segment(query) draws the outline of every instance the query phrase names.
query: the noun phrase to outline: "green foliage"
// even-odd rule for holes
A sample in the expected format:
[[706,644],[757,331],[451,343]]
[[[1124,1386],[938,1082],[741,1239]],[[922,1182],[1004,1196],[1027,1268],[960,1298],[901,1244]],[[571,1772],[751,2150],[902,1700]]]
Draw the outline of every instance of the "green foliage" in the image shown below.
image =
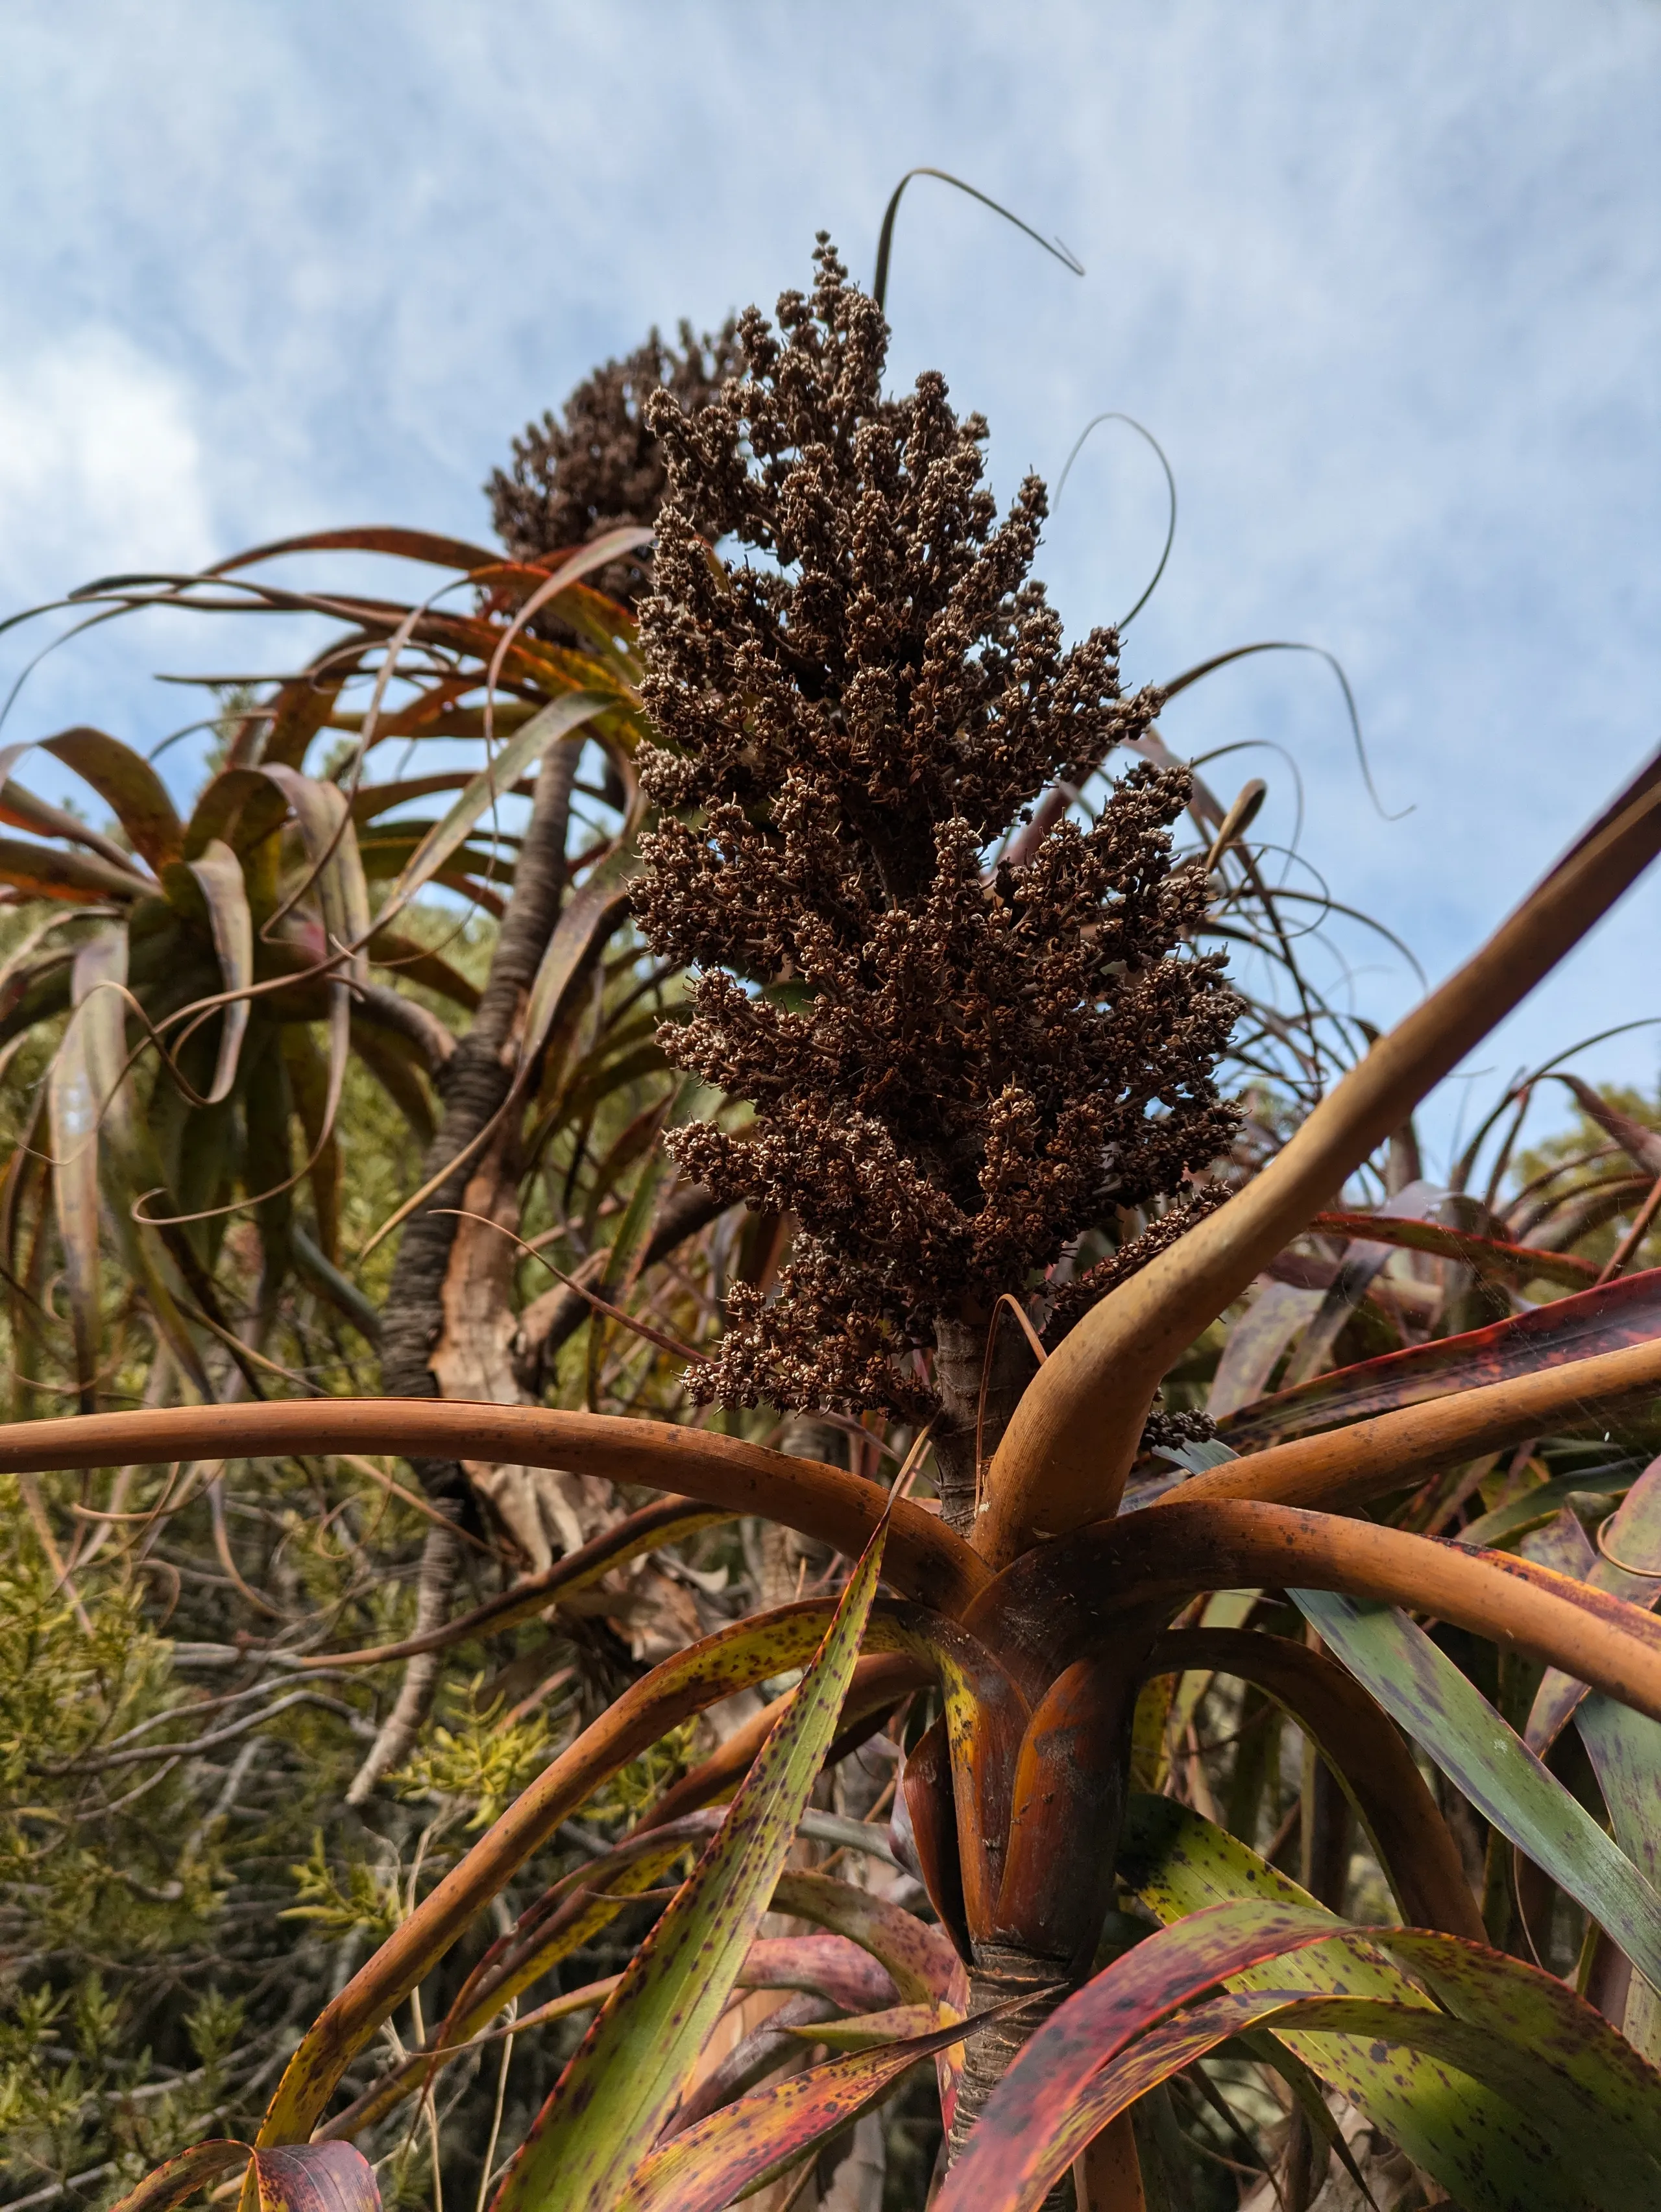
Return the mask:
[[539,1713],[516,1723],[505,1717],[505,1697],[486,1695],[483,1674],[464,1686],[451,1686],[447,1703],[450,1723],[435,1723],[412,1759],[389,1778],[410,1797],[436,1796],[466,1809],[469,1832],[490,1826],[520,1793],[545,1759],[551,1735],[548,1720]]

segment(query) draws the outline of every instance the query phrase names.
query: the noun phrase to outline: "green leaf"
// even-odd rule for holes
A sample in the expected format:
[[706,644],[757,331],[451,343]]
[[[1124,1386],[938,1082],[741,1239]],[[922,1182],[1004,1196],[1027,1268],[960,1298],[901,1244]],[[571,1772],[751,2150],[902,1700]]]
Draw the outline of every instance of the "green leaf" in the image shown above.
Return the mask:
[[1323,1943],[1342,1925],[1320,1908],[1262,1897],[1219,1903],[1188,1915],[1136,1945],[1064,2003],[1025,2047],[988,2106],[940,2199],[939,2212],[963,2212],[968,2205],[1026,2208],[1036,2203],[1096,2130],[1074,2116],[1080,2099],[1100,2069],[1155,2024],[1232,1976],[1308,1946]]
[[267,764],[261,772],[283,793],[295,816],[310,865],[329,952],[350,954],[335,975],[355,982],[368,981],[367,944],[372,930],[368,891],[355,830],[344,793],[335,786],[280,764]]
[[[1651,1462],[1632,1484],[1623,1502],[1601,1526],[1600,1550],[1582,1577],[1588,1586],[1645,1607],[1652,1607],[1661,1593],[1661,1459]],[[1547,1669],[1536,1690],[1524,1732],[1530,1748],[1543,1758],[1588,1693],[1585,1685],[1555,1668]]]
[[616,704],[615,699],[596,692],[579,691],[565,695],[542,709],[509,739],[485,768],[472,779],[451,808],[422,840],[392,890],[380,918],[383,924],[405,906],[465,842],[473,825],[504,795],[551,743],[567,737]]
[[[1292,2032],[1281,2038],[1295,2057],[1468,2204],[1469,2212],[1494,2212],[1493,2199],[1479,2196],[1482,2172],[1505,2170],[1517,2118],[1504,2100],[1427,2055],[1376,2052],[1370,2041]],[[1174,1922],[1225,1899],[1250,1896],[1319,1909],[1307,1893],[1235,1838],[1174,1801],[1137,1795],[1128,1808],[1119,1859],[1120,1875],[1162,1921]],[[1408,1976],[1371,1948],[1391,1931],[1373,1930],[1363,1944],[1343,1939],[1343,1923],[1329,1913],[1333,1945],[1230,1977],[1236,1990],[1269,1986],[1314,1994],[1334,1992],[1408,2004],[1428,2002]]]
[[99,1170],[100,1127],[109,1097],[95,1079],[88,1035],[107,1003],[120,1004],[116,994],[125,978],[126,944],[124,932],[105,931],[80,949],[75,959],[72,994],[76,1009],[52,1063],[47,1083],[48,1121],[53,1169],[53,1193],[71,1316],[77,1382],[82,1412],[94,1411],[101,1328],[100,1310]]
[[511,2168],[497,2199],[498,2212],[529,2212],[547,2203],[569,2212],[607,2212],[648,2152],[681,2094],[761,1923],[836,1726],[877,1587],[885,1530],[875,1537],[849,1583],[818,1655],[733,1801],[721,1831],[626,1970],[621,1984],[588,2033]]
[[1393,1607],[1360,1602],[1334,1593],[1293,1590],[1290,1595],[1332,1650],[1498,1830],[1585,1908],[1652,1984],[1661,1987],[1661,1896],[1462,1672],[1417,1626]]
[[[1443,1939],[1469,1954],[1479,1974],[1494,1966],[1556,1992],[1575,2016],[1553,2021],[1545,2043],[1530,2041],[1538,2007],[1493,2005],[1481,2024],[1413,2003],[1339,1995],[1303,1995],[1273,1988],[1226,1996],[1192,2007],[1150,2031],[1063,2099],[1050,2079],[1051,2056],[1099,1984],[1069,2000],[1032,2039],[989,2103],[962,2164],[962,2178],[942,2197],[941,2210],[988,2197],[1014,2212],[1028,2212],[1093,2136],[1135,2100],[1233,2037],[1263,2029],[1369,2043],[1384,2064],[1427,2058],[1505,2101],[1512,2131],[1498,2151],[1490,2144],[1479,2168],[1467,2156],[1457,2179],[1438,2173],[1472,2212],[1577,2212],[1588,2204],[1612,2212],[1651,2201],[1661,2176],[1654,2160],[1602,2102],[1602,2093],[1623,2087],[1621,2069],[1602,2062],[1619,2040],[1591,2008],[1546,1977],[1496,1954]],[[1645,2085],[1651,2124],[1661,2081]]]

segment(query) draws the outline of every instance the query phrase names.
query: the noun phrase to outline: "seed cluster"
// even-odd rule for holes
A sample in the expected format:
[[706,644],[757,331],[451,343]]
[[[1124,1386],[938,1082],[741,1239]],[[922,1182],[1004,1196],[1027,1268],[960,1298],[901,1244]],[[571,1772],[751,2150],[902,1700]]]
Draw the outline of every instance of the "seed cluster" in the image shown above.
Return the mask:
[[794,1213],[800,1227],[775,1297],[735,1291],[719,1357],[694,1385],[727,1401],[924,1414],[934,1403],[925,1359],[940,1320],[983,1321],[1001,1292],[1027,1293],[1081,1231],[1111,1211],[1170,1194],[1226,1146],[1236,1121],[1212,1077],[1237,1012],[1217,959],[1187,947],[1205,908],[1203,871],[1171,867],[1169,830],[1189,797],[1185,775],[1134,767],[1087,831],[1063,821],[1018,868],[995,853],[1048,784],[1079,781],[1153,718],[1157,694],[1120,695],[1115,635],[1098,629],[1070,647],[1031,568],[1046,506],[1043,484],[1030,476],[1001,520],[983,481],[984,422],[954,415],[937,374],[898,399],[882,395],[887,327],[822,238],[813,290],[780,300],[776,329],[751,308],[737,323],[744,369],[696,409],[661,390],[644,409],[668,472],[652,592],[641,608],[647,703],[663,741],[641,763],[663,817],[649,839],[636,913],[652,947],[695,970],[694,1018],[661,1037],[673,1062],[754,1104],[754,1128],[741,1140],[708,1123],[677,1133],[678,1164],[724,1197]]
[[[634,353],[604,364],[575,387],[557,416],[549,410],[514,441],[511,469],[495,471],[485,487],[496,532],[515,559],[531,561],[576,546],[619,524],[654,520],[667,483],[664,461],[645,417],[650,396],[665,390],[689,410],[706,404],[739,362],[731,319],[719,331],[699,338],[687,322],[680,323],[678,349],[665,345],[655,329]],[[616,562],[595,580],[600,587],[631,605],[648,570],[644,562]]]

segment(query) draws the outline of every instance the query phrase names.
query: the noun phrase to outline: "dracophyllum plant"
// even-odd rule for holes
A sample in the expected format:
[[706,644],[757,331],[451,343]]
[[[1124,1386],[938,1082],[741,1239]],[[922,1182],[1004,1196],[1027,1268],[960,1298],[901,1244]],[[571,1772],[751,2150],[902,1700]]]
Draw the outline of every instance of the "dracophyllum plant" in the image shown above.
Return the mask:
[[[478,1611],[392,1645],[303,1662],[382,1666],[529,1618],[718,1516],[764,1514],[863,1564],[846,1589],[751,1615],[667,1658],[564,1747],[332,2000],[301,2040],[270,2105],[263,2146],[354,2133],[390,2112],[608,1914],[696,1848],[701,1864],[617,1983],[569,1995],[595,2023],[500,2185],[502,2211],[718,2207],[806,2155],[924,2058],[939,2064],[952,2161],[941,2203],[1028,2208],[1076,2185],[1098,2210],[1142,2203],[1136,2102],[1234,2038],[1283,2069],[1315,2129],[1343,2097],[1470,2211],[1641,2202],[1661,2176],[1661,2082],[1642,2054],[1661,1953],[1651,1822],[1661,1693],[1661,1477],[1635,1471],[1600,1554],[1565,1531],[1556,1565],[1432,1537],[1390,1509],[1451,1468],[1592,1422],[1642,1437],[1661,1379],[1652,1284],[1594,1285],[1553,1306],[1317,1378],[1185,1480],[1131,1479],[1171,1368],[1319,1216],[1428,1091],[1609,908],[1661,848],[1661,767],[1645,768],[1478,954],[1372,1049],[1232,1196],[1206,1185],[1235,1123],[1214,1079],[1237,1008],[1216,959],[1196,951],[1208,870],[1172,866],[1167,835],[1189,791],[1182,774],[1133,768],[1086,828],[1033,809],[1145,735],[1160,695],[1121,696],[1110,633],[1067,647],[1031,572],[1043,496],[1030,482],[1001,520],[981,483],[983,425],[953,416],[938,378],[885,395],[883,317],[822,247],[814,291],[739,320],[740,371],[696,410],[650,402],[667,489],[642,623],[642,783],[659,810],[634,896],[642,931],[696,976],[692,1018],[662,1040],[674,1064],[754,1109],[747,1133],[694,1121],[671,1139],[686,1175],[798,1224],[778,1282],[730,1298],[727,1331],[690,1378],[692,1398],[890,1418],[928,1436],[937,1502],[700,1425],[502,1403],[380,1399],[192,1407],[33,1424],[0,1443],[0,1471],[309,1449],[540,1467],[668,1493]],[[1195,1810],[1133,1789],[1133,1726],[1147,1684],[1196,1674],[1241,1682],[1294,1718],[1365,1829],[1402,1926],[1358,1926],[1310,1852],[1305,1889]],[[806,1677],[645,1817],[614,1856],[509,1923],[427,2039],[339,2109],[336,2093],[386,2022],[531,1856],[609,1778],[693,1712],[801,1667]],[[785,1866],[823,1755],[918,1696],[892,1845],[927,1884],[933,1927]],[[787,1969],[840,2018],[814,2017],[827,2058],[771,2084],[697,2072],[715,1992],[781,1984],[759,1919],[767,1901],[851,1945]],[[1589,1929],[1582,1992],[1495,1951],[1454,1838],[1402,1731]],[[1518,1732],[1413,1617],[1465,1631],[1546,1670]],[[1585,1741],[1613,1836],[1545,1763],[1572,1724]],[[1067,1265],[1080,1233],[1165,1203],[1090,1269]],[[1522,1246],[1481,1237],[1448,1248],[1530,1283]]]

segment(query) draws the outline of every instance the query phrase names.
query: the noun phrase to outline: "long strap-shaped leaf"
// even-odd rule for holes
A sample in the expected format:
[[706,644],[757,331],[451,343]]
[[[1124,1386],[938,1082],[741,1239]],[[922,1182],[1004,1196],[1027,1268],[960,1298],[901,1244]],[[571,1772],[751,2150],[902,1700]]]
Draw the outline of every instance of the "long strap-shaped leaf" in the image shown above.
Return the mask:
[[1120,1631],[1129,1619],[1159,1617],[1198,1590],[1292,1586],[1333,1591],[1427,1612],[1565,1669],[1636,1708],[1661,1718],[1661,1623],[1642,1610],[1532,1563],[1377,1525],[1259,1502],[1220,1500],[1208,1504],[1155,1505],[1026,1555],[975,1601],[964,1623],[991,1644],[1019,1644],[1057,1669]]
[[[1583,1577],[1588,1586],[1650,1609],[1661,1595],[1661,1459],[1644,1468],[1620,1507],[1601,1527],[1599,1553],[1591,1559]],[[1585,1684],[1554,1668],[1542,1678],[1533,1701],[1524,1735],[1530,1748],[1542,1757],[1548,1756],[1561,1729],[1588,1693]]]
[[[1056,2117],[1064,2114],[1104,2064],[1169,2014],[1240,1971],[1329,1940],[1342,1926],[1320,1908],[1254,1899],[1220,1904],[1194,1914],[1141,1942],[1062,2006],[1006,2076],[939,2198],[940,2212],[963,2212],[969,2206],[1023,2207],[1037,2203],[1047,2183],[1028,2191],[1028,2168],[1041,2165]],[[989,2136],[984,2124],[995,2107],[1000,2124]]]
[[1238,1458],[1196,1476],[1176,1493],[1186,1504],[1202,1498],[1255,1498],[1326,1510],[1354,1510],[1375,1498],[1415,1485],[1427,1472],[1538,1436],[1614,1418],[1625,1407],[1648,1407],[1661,1385],[1661,1336],[1652,1340],[1477,1388],[1460,1389],[1457,1372],[1447,1376],[1450,1395]]
[[377,922],[382,927],[411,902],[464,843],[478,821],[537,761],[549,744],[572,735],[584,725],[615,705],[613,696],[579,690],[553,702],[518,730],[489,763],[468,783],[444,817],[425,836],[393,886]]
[[977,1547],[999,1564],[1016,1555],[1040,1528],[1057,1534],[1116,1510],[1155,1389],[1175,1359],[1299,1231],[1412,1109],[1579,941],[1661,850],[1661,756],[1658,756],[1473,958],[1383,1039],[1311,1115],[1275,1160],[1248,1186],[1096,1307],[1064,1340],[1029,1386],[994,1460]]
[[[314,2128],[350,2062],[524,1863],[604,1783],[678,1723],[745,1688],[807,1663],[818,1648],[832,1613],[828,1600],[803,1601],[731,1625],[666,1661],[623,1693],[609,1710],[557,1756],[319,2014],[294,2054],[266,2112],[262,2142],[303,2140]],[[867,1623],[871,1643],[879,1650],[916,1651],[928,1634],[913,1608],[883,1607]]]
[[[1031,2098],[1018,2101],[1018,2082],[993,2100],[940,2207],[994,2202],[1013,2212],[1029,2212],[1092,2137],[1135,2100],[1220,2045],[1254,2029],[1366,2040],[1392,2058],[1412,2053],[1437,2061],[1504,2098],[1511,2113],[1510,2136],[1483,2146],[1488,2155],[1435,2174],[1470,2212],[1623,2211],[1652,2197],[1661,2181],[1661,2168],[1602,2102],[1631,2104],[1629,2075],[1609,2046],[1622,2049],[1598,2014],[1554,1984],[1573,2015],[1548,2021],[1558,2048],[1535,2043],[1541,2005],[1496,2006],[1481,2025],[1413,2003],[1341,1995],[1310,1995],[1269,1988],[1214,1998],[1155,2027],[1082,2084],[1055,2082],[1035,2121]],[[1042,2073],[1051,2022],[1018,2063],[1035,2074]],[[1652,2130],[1661,2105],[1661,2081],[1650,2081],[1641,2113]],[[1476,1963],[1497,1968],[1507,1998],[1521,1995],[1496,1954],[1483,1951]],[[1578,2061],[1578,2079],[1557,2062],[1564,2049]]]
[[1293,1589],[1293,1601],[1348,1668],[1498,1830],[1585,1907],[1653,1984],[1661,1987],[1661,1897],[1592,1818],[1528,1748],[1500,1713],[1425,1632],[1392,1607],[1362,1604],[1336,1594]]
[[782,2172],[878,2102],[918,2063],[948,2049],[964,2032],[959,2023],[877,2049],[860,2051],[745,2096],[684,2130],[645,2162],[616,2204],[615,2212],[717,2212],[769,2178]]
[[[1246,1454],[1449,1394],[1512,1379],[1572,1360],[1585,1360],[1661,1335],[1661,1270],[1651,1269],[1562,1298],[1482,1328],[1415,1346],[1333,1371],[1252,1403],[1236,1395],[1220,1423],[1221,1437],[1238,1453]],[[1231,1328],[1229,1342],[1275,1291],[1290,1292],[1290,1285],[1272,1284]],[[1274,1365],[1278,1351],[1260,1370],[1259,1387]]]
[[1352,1676],[1335,1662],[1287,1638],[1241,1631],[1200,1629],[1162,1636],[1153,1648],[1146,1672],[1203,1668],[1234,1675],[1267,1690],[1317,1745],[1357,1810],[1408,1923],[1482,1942],[1485,1932],[1454,1839],[1402,1737]]
[[608,2212],[648,2153],[686,2085],[708,2035],[721,2015],[751,1941],[757,1933],[836,1726],[876,1590],[885,1531],[879,1531],[848,1586],[825,1641],[691,1880],[678,1890],[578,2049],[511,2167],[496,2201],[498,2212]]
[[[764,1514],[857,1559],[889,1505],[883,1488],[848,1472],[691,1427],[551,1409],[459,1401],[332,1398],[263,1404],[171,1408],[27,1423],[0,1431],[0,1472],[33,1472],[240,1456],[355,1451],[556,1468],[678,1493],[737,1514]],[[905,1499],[893,1505],[884,1571],[891,1586],[944,1613],[956,1615],[991,1577],[981,1559],[934,1516]]]
[[[1517,2115],[1510,2105],[1425,2054],[1340,2036],[1305,2037],[1293,2030],[1283,2038],[1294,2057],[1355,2106],[1414,2160],[1476,2209],[1482,2174],[1505,2171],[1518,2130]],[[1171,1800],[1137,1796],[1129,1808],[1118,1861],[1120,1875],[1163,1923],[1171,1923],[1230,1899],[1268,1899],[1318,1911],[1313,1899],[1237,1838]],[[1331,1946],[1289,1954],[1230,1978],[1233,1989],[1281,1988],[1327,1995],[1340,1988],[1351,1996],[1412,2004],[1429,2004],[1416,1982],[1377,1948],[1387,1931],[1367,1929],[1364,1938],[1346,1938],[1336,1915],[1327,1916],[1335,1939]],[[1522,2212],[1525,2199],[1504,2207],[1504,2212]]]

